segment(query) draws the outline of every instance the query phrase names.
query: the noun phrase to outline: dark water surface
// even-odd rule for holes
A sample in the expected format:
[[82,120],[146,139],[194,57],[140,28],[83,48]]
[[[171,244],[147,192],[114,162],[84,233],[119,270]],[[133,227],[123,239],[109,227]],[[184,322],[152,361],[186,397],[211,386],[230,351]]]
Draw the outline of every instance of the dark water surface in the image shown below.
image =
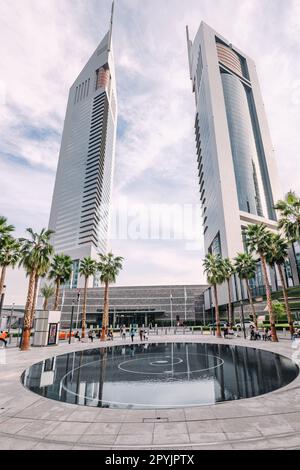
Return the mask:
[[256,396],[270,392],[288,384],[296,378],[299,372],[298,366],[286,357],[258,349],[227,345],[190,343],[150,343],[85,350],[54,357],[33,365],[22,374],[22,382],[31,391],[48,398],[64,402],[88,406],[119,408],[160,408],[207,405],[219,402]]

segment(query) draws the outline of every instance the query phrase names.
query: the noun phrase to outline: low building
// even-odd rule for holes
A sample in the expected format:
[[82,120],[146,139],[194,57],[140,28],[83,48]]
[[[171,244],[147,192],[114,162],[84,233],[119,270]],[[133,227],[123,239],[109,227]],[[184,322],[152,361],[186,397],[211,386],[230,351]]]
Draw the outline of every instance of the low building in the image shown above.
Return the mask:
[[[115,327],[122,325],[128,326],[131,324],[150,326],[170,324],[172,319],[173,324],[188,322],[198,324],[202,322],[204,306],[204,292],[208,287],[205,285],[186,285],[173,286],[141,286],[121,287],[111,286],[109,290],[109,324]],[[59,304],[62,311],[62,328],[69,327],[71,318],[72,306],[74,301],[73,318],[73,326],[81,326],[83,296],[84,289],[62,289],[60,293],[60,300]],[[87,298],[87,322],[88,326],[100,326],[102,322],[104,291],[104,287],[99,288],[89,288]],[[50,310],[53,304],[53,298],[49,303]]]

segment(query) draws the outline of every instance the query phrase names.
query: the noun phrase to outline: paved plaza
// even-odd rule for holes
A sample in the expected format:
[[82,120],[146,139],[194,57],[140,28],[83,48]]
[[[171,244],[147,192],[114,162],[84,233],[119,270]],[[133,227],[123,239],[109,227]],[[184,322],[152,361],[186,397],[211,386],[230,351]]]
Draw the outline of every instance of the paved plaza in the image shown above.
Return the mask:
[[[147,410],[136,410],[96,408],[67,404],[41,397],[24,388],[20,380],[21,373],[31,365],[52,356],[99,346],[99,341],[93,344],[79,343],[61,344],[57,347],[33,348],[28,352],[22,352],[15,348],[8,348],[4,353],[1,349],[0,364],[1,376],[0,399],[0,449],[58,450],[63,449],[110,449],[114,450],[131,449],[180,449],[184,450],[205,449],[218,450],[253,449],[300,449],[300,375],[288,385],[276,391],[258,397],[220,403],[215,405],[186,408]],[[259,348],[291,357],[295,352],[289,339],[283,339],[277,344],[273,343],[255,342],[238,338],[225,340],[209,336],[193,335],[158,336],[154,342],[206,342],[225,343]],[[101,343],[101,347],[112,346],[111,342]],[[113,345],[124,344],[119,340],[115,340]]]

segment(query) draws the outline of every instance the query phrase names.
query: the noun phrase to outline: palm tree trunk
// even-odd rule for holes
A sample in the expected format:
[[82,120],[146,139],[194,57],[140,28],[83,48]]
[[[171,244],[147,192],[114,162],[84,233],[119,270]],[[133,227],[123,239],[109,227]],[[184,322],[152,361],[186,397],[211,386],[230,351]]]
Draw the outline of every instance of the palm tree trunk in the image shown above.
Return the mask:
[[104,300],[104,304],[102,321],[102,325],[101,340],[104,341],[106,340],[106,336],[108,323],[109,317],[109,297],[108,293],[109,289],[109,285],[108,282],[105,282]]
[[0,279],[0,295],[1,297],[2,293],[4,285],[6,273],[6,266],[2,266],[1,274]]
[[33,299],[35,279],[36,276],[34,271],[30,274],[28,287],[27,298],[25,308],[24,319],[22,339],[22,342],[20,348],[23,351],[27,351],[30,347],[31,322],[31,314]]
[[229,321],[229,325],[231,329],[233,326],[233,322],[232,305],[232,301],[231,290],[230,279],[227,279],[228,297],[228,303]]
[[88,278],[89,277],[85,276],[84,293],[83,305],[82,310],[82,338],[85,338],[86,324],[86,312],[87,298],[87,294]]
[[60,285],[60,280],[59,277],[56,281],[56,290],[55,295],[54,310],[58,310],[59,293]]
[[35,314],[36,302],[37,298],[38,288],[39,276],[37,275],[35,276],[34,285],[33,300],[32,304],[31,315],[31,328],[33,327],[33,323]]
[[267,302],[269,313],[270,322],[271,328],[272,341],[274,342],[278,342],[277,332],[276,331],[275,320],[274,316],[272,302],[271,293],[267,272],[267,267],[266,260],[265,256],[260,254],[260,255],[262,266],[263,275],[265,283],[266,290]]
[[43,308],[44,311],[47,310],[48,302],[48,298],[46,297],[44,297]]
[[215,283],[213,286],[214,293],[215,309],[215,319],[217,327],[216,334],[217,337],[221,337],[222,336],[221,333],[220,323],[219,310],[218,300],[217,287]]
[[282,269],[282,265],[278,264],[277,264],[280,277],[282,285],[284,299],[286,312],[288,319],[289,326],[290,330],[291,336],[292,337],[294,333],[293,321],[289,304],[287,290],[286,286]]
[[254,305],[251,291],[249,286],[249,282],[248,279],[245,279],[247,292],[249,301],[251,307],[253,319],[253,321],[255,324],[256,328],[258,327],[257,318],[255,309]]

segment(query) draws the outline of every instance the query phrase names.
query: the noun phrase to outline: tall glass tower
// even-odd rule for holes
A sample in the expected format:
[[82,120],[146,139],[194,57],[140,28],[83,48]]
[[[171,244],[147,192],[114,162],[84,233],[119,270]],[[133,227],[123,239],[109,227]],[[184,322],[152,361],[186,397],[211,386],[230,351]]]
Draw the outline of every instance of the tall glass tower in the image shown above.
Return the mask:
[[[193,43],[190,39],[187,27],[187,35],[190,76],[196,103],[195,127],[203,221],[205,252],[218,253],[225,257],[233,258],[240,252],[244,252],[243,229],[249,224],[264,223],[272,230],[276,230],[276,214],[273,208],[275,202],[282,196],[278,180],[277,169],[254,61],[204,23],[201,24]],[[221,289],[220,296],[221,304],[226,302],[226,292]],[[270,271],[270,281],[275,285],[275,272]],[[256,287],[261,283],[261,277],[258,269]],[[239,293],[233,285],[236,300]]]
[[99,252],[106,252],[109,218],[109,206],[113,179],[117,120],[117,104],[114,62],[112,46],[113,3],[110,29],[101,42],[73,84],[70,89],[62,138],[50,217],[49,228],[55,231],[52,241],[56,252],[70,255],[74,263],[72,287],[77,287],[79,261],[86,256],[96,257]]

